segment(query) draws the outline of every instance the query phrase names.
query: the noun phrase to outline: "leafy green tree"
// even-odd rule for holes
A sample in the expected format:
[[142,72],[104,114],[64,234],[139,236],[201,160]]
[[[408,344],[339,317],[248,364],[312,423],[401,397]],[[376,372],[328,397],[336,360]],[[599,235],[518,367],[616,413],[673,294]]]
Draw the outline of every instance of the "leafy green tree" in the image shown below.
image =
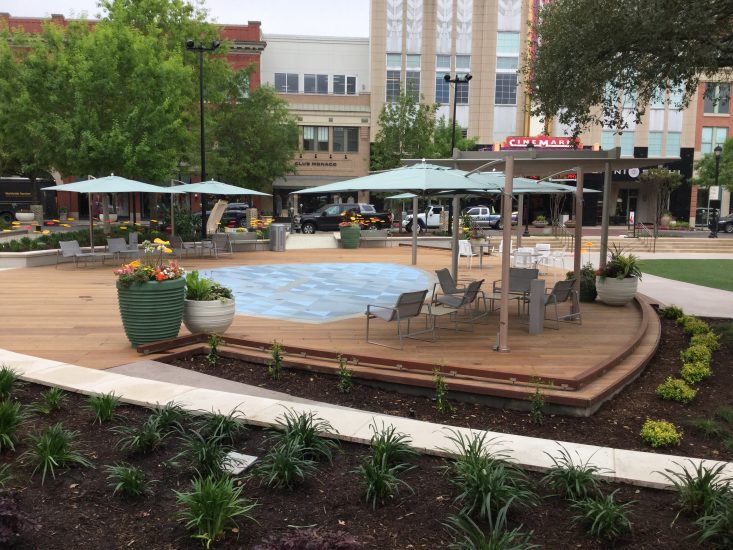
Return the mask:
[[[535,52],[523,69],[524,78],[532,94],[533,114],[547,120],[558,114],[561,121],[574,127],[576,134],[592,124],[603,122],[612,127],[622,129],[626,127],[624,109],[630,109],[639,120],[647,104],[666,88],[684,91],[682,106],[687,105],[701,77],[708,77],[733,68],[733,3],[728,0],[675,0],[647,2],[635,0],[559,0],[546,4],[541,11],[536,28],[537,44]],[[635,104],[621,97],[636,94]]]
[[655,191],[656,202],[655,205],[655,220],[658,224],[662,212],[668,209],[671,192],[675,190],[682,182],[682,173],[664,168],[652,168],[644,170],[638,179],[643,187],[652,187]]
[[294,172],[295,167],[292,161],[298,142],[298,127],[295,119],[289,110],[287,102],[278,97],[271,87],[259,87],[246,98],[237,99],[242,78],[235,74],[230,83],[231,99],[215,107],[211,114],[212,121],[211,136],[213,145],[211,155],[207,159],[210,163],[210,172],[227,183],[266,191],[275,179]]
[[[733,193],[733,136],[723,144],[719,165],[719,176],[718,181],[719,185],[724,187]],[[695,162],[695,175],[691,181],[698,186],[706,188],[715,184],[715,180],[716,162],[714,153],[709,153],[699,160]]]
[[431,158],[435,150],[433,139],[436,125],[435,116],[437,106],[416,102],[412,94],[408,92],[401,94],[396,103],[388,103],[384,105],[378,119],[380,129],[371,148],[371,170],[382,170],[394,168],[400,165],[400,158]]
[[[445,117],[441,117],[436,124],[433,137],[435,151],[434,158],[449,158],[452,156],[451,145],[451,140],[453,128],[451,121],[445,119]],[[462,133],[463,129],[460,124],[456,123],[455,128],[455,134],[456,136],[455,145],[459,150],[468,151],[476,148],[477,137],[468,138],[464,138]]]

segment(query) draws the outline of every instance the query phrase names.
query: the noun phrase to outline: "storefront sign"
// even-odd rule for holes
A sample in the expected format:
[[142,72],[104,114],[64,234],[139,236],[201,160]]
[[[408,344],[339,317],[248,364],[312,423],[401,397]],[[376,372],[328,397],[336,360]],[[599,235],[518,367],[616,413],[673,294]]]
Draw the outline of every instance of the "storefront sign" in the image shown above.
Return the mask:
[[530,142],[535,148],[542,149],[574,149],[582,147],[578,139],[569,137],[533,136],[511,136],[506,138],[502,145],[502,149],[526,149]]
[[335,161],[329,160],[322,161],[316,160],[295,160],[295,167],[324,168],[329,168],[338,167],[339,164]]

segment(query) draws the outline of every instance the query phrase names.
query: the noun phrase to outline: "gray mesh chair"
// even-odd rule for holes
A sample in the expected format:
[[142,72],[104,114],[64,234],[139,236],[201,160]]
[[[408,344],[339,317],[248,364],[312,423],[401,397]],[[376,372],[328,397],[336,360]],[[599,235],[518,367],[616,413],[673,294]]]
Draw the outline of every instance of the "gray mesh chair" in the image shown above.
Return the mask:
[[440,288],[440,292],[445,295],[459,294],[465,291],[465,285],[458,285],[447,268],[437,270],[435,272],[438,279],[438,282],[433,285],[432,301],[435,302],[437,295],[438,286]]
[[[394,305],[388,306],[372,304],[368,305],[365,313],[367,321],[366,326],[366,339],[367,343],[398,349],[403,349],[403,338],[415,338],[416,335],[428,332],[432,332],[434,337],[434,328],[417,332],[410,332],[410,320],[420,315],[428,290],[426,290],[402,293],[398,298]],[[400,345],[399,348],[383,343],[372,340],[370,340],[370,319],[378,318],[389,323],[397,321],[397,333]],[[403,320],[407,320],[407,332],[403,333],[401,325]]]
[[59,241],[60,251],[60,255],[57,255],[56,262],[56,269],[61,258],[73,258],[75,267],[78,267],[79,260],[83,260],[86,264],[90,261],[94,261],[101,260],[103,264],[105,259],[115,257],[112,254],[104,253],[82,252],[78,241],[74,240],[70,241]]
[[107,238],[108,251],[118,259],[123,258],[136,258],[140,255],[138,249],[133,250],[129,249],[127,244],[123,238]]
[[[471,323],[482,317],[486,316],[489,312],[480,313],[479,306],[480,302],[477,299],[481,293],[480,288],[484,279],[471,282],[461,294],[455,294],[438,296],[436,300],[436,305],[454,309],[456,314],[462,310],[466,312],[467,316],[463,321]],[[456,324],[460,321],[456,315],[452,315]],[[475,313],[471,314],[471,309],[475,304]]]
[[[509,294],[517,295],[518,312],[519,314],[521,306],[527,302],[530,290],[531,281],[538,278],[539,274],[539,269],[535,268],[522,268],[510,267],[509,272]],[[501,292],[502,280],[495,280],[493,283],[492,293],[497,294]]]
[[[571,322],[576,319],[582,325],[582,317],[579,304],[578,294],[574,287],[576,279],[572,278],[567,280],[559,281],[555,284],[551,292],[543,296],[545,313],[545,319],[547,319],[548,306],[553,306],[554,310],[554,316],[549,318],[555,321],[555,329],[559,329],[559,321]],[[559,315],[559,304],[568,302],[571,299],[571,308],[569,313],[564,315]]]

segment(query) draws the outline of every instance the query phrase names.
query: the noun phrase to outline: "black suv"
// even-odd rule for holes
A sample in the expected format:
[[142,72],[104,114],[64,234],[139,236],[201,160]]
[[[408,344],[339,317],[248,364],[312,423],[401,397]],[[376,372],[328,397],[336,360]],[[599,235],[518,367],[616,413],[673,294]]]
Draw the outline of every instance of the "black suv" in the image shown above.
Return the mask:
[[329,204],[319,208],[315,212],[301,215],[301,229],[303,234],[312,234],[318,231],[335,231],[339,229],[339,224],[345,220],[344,212],[355,212],[359,213],[366,218],[380,218],[380,221],[374,224],[378,229],[390,227],[387,214],[378,213],[372,204],[360,203],[341,203],[339,204]]

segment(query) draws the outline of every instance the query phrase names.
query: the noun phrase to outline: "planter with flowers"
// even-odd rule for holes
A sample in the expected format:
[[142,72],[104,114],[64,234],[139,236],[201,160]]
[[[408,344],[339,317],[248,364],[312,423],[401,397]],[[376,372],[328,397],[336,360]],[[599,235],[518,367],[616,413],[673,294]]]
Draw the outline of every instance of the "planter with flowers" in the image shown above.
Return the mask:
[[118,302],[125,332],[133,346],[175,337],[179,332],[184,309],[185,287],[184,271],[174,261],[164,262],[164,255],[173,253],[166,242],[156,238],[153,243],[146,241],[142,242],[143,257],[125,265],[115,271],[117,282]]
[[600,269],[596,272],[596,288],[599,300],[607,305],[620,306],[625,305],[633,299],[637,291],[638,283],[642,275],[638,262],[638,258],[632,254],[624,254],[622,250],[615,246],[604,268]]
[[222,286],[214,280],[200,276],[197,270],[186,275],[186,292],[184,304],[183,321],[187,329],[193,333],[222,334],[228,329],[232,322],[235,314],[235,303],[231,289]]
[[357,249],[359,246],[361,235],[361,222],[363,219],[360,214],[352,212],[344,212],[342,215],[344,219],[339,225],[342,249]]

